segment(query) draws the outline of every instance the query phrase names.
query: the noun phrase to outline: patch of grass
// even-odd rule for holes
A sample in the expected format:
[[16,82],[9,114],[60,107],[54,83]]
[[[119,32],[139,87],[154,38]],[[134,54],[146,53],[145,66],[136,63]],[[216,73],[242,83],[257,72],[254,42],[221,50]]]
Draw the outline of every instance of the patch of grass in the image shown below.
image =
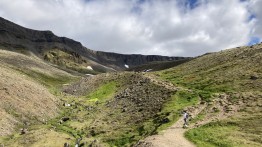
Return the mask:
[[18,133],[13,133],[15,134],[4,136],[5,137],[0,137],[0,145],[3,145],[1,143],[5,144],[5,145],[9,143],[10,142],[14,142],[19,140],[20,136]]
[[193,92],[188,92],[190,91],[182,90],[184,91],[179,91],[174,95],[172,96],[170,101],[169,101],[164,105],[160,115],[165,115],[165,117],[169,119],[169,122],[162,125],[158,128],[158,131],[165,129],[169,126],[173,124],[174,122],[178,120],[182,113],[182,110],[186,107],[190,106],[195,105],[199,102],[199,98],[197,93]]
[[98,74],[101,73],[93,70],[91,70],[87,69],[88,64],[89,65],[88,61],[82,58],[83,57],[72,52],[70,53],[71,52],[62,51],[58,49],[53,49],[45,53],[44,58],[46,60],[52,63],[59,65],[60,67],[64,67],[68,69],[76,71],[83,74]]
[[45,126],[37,126],[41,128],[39,128],[35,130],[31,130],[27,133],[22,135],[18,134],[15,134],[10,136],[6,136],[6,138],[0,138],[0,145],[7,146],[63,146],[64,143],[67,142],[73,145],[75,141],[72,137],[66,134],[61,132],[57,132],[53,130],[46,129]]
[[37,71],[31,70],[26,70],[28,71],[23,71],[23,73],[47,87],[52,94],[57,95],[60,93],[60,89],[64,83],[65,84],[78,80],[80,78],[78,77],[60,76],[51,76]]
[[[110,98],[112,98],[114,94],[116,91],[116,82],[112,81],[102,85],[98,88],[86,96],[84,98],[83,96],[76,99],[72,96],[65,96],[62,100],[66,103],[68,103],[72,105],[69,107],[61,107],[61,112],[59,116],[53,119],[48,121],[47,128],[52,129],[56,128],[55,129],[56,132],[67,134],[71,136],[71,137],[75,139],[84,137],[88,135],[90,135],[90,130],[89,126],[93,123],[94,120],[104,114],[102,113],[97,112],[97,108],[102,108],[104,103]],[[65,122],[59,123],[62,117],[67,117],[70,119],[69,120]],[[92,110],[87,110],[88,107],[89,109],[92,105]],[[92,112],[92,114],[88,113]]]
[[185,136],[190,140],[200,147],[206,147],[221,146],[225,147],[238,146],[244,147],[248,146],[253,147],[257,146],[261,146],[262,141],[261,137],[262,133],[262,128],[259,122],[261,122],[261,116],[254,116],[256,117],[242,118],[236,118],[229,121],[229,120],[222,121],[218,122],[213,122],[205,125],[198,128],[193,129],[186,132]]
[[194,75],[186,76],[180,75],[179,71],[173,72],[166,70],[168,71],[162,71],[157,73],[160,77],[162,79],[169,81],[175,85],[176,85],[190,89],[196,93],[201,99],[203,101],[204,101],[208,102],[212,100],[214,94],[218,92],[228,92],[232,90],[227,86],[223,85],[218,85],[211,80],[209,79],[207,79],[198,75],[197,74],[193,76]]
[[206,115],[207,114],[203,111],[201,112],[196,116],[194,118],[190,119],[190,123],[195,123],[204,119]]
[[218,146],[229,147],[233,146],[232,140],[231,140],[224,136],[228,136],[233,135],[230,133],[237,130],[237,127],[230,125],[225,126],[219,123],[210,123],[210,124],[202,126],[202,127],[190,130],[191,131],[186,132],[185,136],[190,140],[200,147],[213,147]]
[[38,81],[42,84],[48,87],[56,87],[69,82],[73,79],[72,78],[65,76],[50,76],[46,74],[39,72],[31,70],[32,71],[25,72],[25,74],[34,79]]
[[113,81],[111,82],[109,82],[99,87],[99,88],[85,97],[89,99],[87,100],[90,102],[105,102],[106,100],[114,95],[117,89],[116,84],[117,86],[117,83]]
[[56,130],[59,131],[63,132],[72,136],[75,138],[77,138],[82,137],[84,133],[80,131],[76,130],[75,129],[70,127],[70,126],[65,123],[62,125],[56,125]]
[[130,142],[132,142],[132,137],[128,135],[124,135],[126,136],[118,137],[119,138],[110,137],[113,138],[106,141],[106,143],[107,141],[109,145],[115,147],[126,147],[130,146]]

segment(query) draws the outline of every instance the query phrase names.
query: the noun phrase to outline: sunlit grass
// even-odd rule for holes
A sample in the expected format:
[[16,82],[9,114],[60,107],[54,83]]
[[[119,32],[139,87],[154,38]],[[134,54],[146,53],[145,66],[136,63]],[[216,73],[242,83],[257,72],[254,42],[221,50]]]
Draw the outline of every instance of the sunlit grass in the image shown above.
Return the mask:
[[185,136],[190,140],[200,147],[211,147],[215,146],[232,147],[256,147],[261,146],[262,141],[261,137],[262,133],[260,124],[261,120],[261,116],[256,116],[258,117],[240,118],[234,119],[216,122],[213,122],[205,125],[198,128],[193,129],[186,132]]
[[158,131],[165,129],[169,126],[170,126],[181,117],[182,112],[185,107],[190,106],[196,105],[199,101],[199,99],[198,94],[194,92],[190,92],[185,90],[181,91],[179,91],[174,95],[172,96],[170,101],[169,101],[163,106],[163,110],[161,111],[161,115],[162,114],[166,115],[170,122],[163,124],[158,128]]

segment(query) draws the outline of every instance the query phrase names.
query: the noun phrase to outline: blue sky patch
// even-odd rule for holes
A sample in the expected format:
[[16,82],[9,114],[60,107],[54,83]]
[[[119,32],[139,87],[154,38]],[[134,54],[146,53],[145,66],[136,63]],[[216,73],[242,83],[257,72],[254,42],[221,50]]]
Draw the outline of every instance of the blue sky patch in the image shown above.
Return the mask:
[[252,36],[250,39],[249,44],[248,42],[248,46],[249,46],[260,43],[261,41],[262,40],[258,37]]
[[248,17],[248,21],[251,21],[256,18],[256,15],[255,14],[252,14]]
[[198,5],[198,0],[186,0],[186,5],[189,6],[190,9],[193,9],[197,7]]

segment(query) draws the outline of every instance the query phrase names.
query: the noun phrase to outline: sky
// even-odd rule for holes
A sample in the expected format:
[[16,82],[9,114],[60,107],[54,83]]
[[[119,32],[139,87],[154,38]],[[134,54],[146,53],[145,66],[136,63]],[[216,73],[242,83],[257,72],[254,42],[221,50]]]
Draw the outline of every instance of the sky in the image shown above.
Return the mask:
[[80,42],[86,47],[93,50],[130,54],[160,55],[173,56],[198,56],[210,52],[214,52],[230,48],[247,45],[252,45],[262,41],[262,0],[11,0],[0,0],[0,16],[25,27],[38,30],[50,30],[56,35],[70,38]]

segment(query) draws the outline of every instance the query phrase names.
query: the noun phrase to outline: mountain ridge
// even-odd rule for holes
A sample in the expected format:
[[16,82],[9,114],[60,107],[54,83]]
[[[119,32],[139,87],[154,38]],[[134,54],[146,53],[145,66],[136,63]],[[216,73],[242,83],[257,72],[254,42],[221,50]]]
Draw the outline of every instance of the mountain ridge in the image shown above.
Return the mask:
[[5,49],[21,50],[27,50],[31,51],[38,56],[42,58],[44,57],[46,52],[55,48],[67,53],[71,54],[75,54],[80,57],[85,58],[85,60],[90,61],[90,60],[104,66],[118,70],[122,70],[126,68],[125,65],[132,67],[141,65],[156,61],[172,61],[186,59],[188,58],[184,57],[175,57],[152,55],[129,54],[127,55],[123,54],[106,52],[100,51],[96,51],[89,49],[85,47],[79,42],[69,38],[65,37],[60,37],[56,36],[53,32],[49,31],[40,31],[26,28],[0,17],[0,46]]

